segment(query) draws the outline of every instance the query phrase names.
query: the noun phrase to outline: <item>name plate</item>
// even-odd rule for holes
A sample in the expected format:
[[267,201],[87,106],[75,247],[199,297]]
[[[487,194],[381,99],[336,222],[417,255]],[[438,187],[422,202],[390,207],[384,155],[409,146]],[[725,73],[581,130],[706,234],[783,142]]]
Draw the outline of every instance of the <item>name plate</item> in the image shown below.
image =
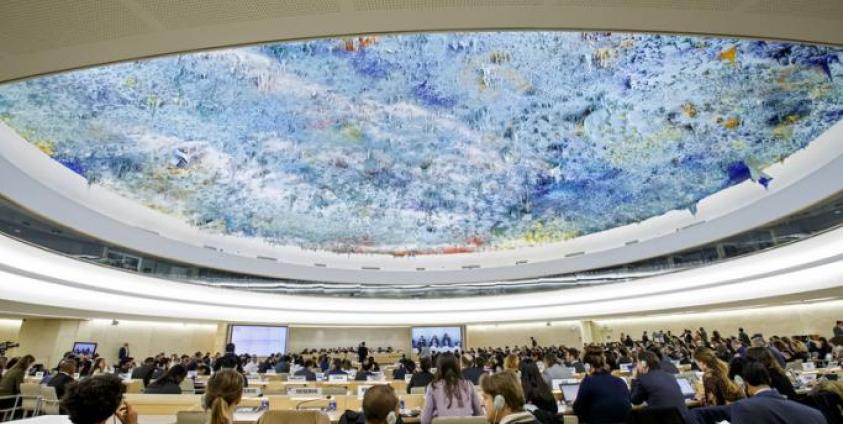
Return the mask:
[[371,375],[367,376],[367,382],[385,382],[385,379],[383,375]]
[[288,376],[287,382],[290,383],[299,383],[303,384],[307,383],[306,376]]
[[288,395],[298,397],[306,397],[321,396],[322,393],[321,388],[312,388],[309,387],[305,388],[292,388],[288,390]]
[[343,383],[348,382],[348,375],[346,374],[333,374],[328,376],[328,381],[334,383]]
[[359,385],[357,388],[357,396],[359,400],[363,399],[367,390],[373,386],[371,385]]
[[42,379],[44,375],[44,372],[42,371],[40,371],[35,373],[34,377],[38,379]]
[[412,374],[408,374],[410,373],[406,374],[405,373],[404,380],[407,384],[408,383],[410,382],[412,378]]

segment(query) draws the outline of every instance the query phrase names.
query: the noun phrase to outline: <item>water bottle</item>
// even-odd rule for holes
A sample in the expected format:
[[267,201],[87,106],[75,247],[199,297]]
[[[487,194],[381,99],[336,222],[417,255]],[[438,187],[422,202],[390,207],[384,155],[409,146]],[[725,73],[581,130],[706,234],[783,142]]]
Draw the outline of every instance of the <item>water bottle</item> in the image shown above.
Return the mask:
[[401,399],[400,400],[400,411],[404,411],[405,409],[405,402],[403,398]]
[[337,410],[337,404],[336,400],[332,399],[328,402],[328,406],[327,409],[329,412],[333,412]]
[[261,403],[260,408],[262,410],[268,410],[269,408],[269,400],[265,398],[263,399],[261,399]]

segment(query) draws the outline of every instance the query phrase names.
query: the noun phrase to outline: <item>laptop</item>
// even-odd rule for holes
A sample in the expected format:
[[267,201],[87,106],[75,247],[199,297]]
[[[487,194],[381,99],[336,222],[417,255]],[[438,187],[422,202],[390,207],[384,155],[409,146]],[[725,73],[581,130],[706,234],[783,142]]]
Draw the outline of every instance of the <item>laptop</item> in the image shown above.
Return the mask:
[[562,392],[564,401],[570,404],[574,402],[576,398],[580,386],[577,382],[577,384],[562,384],[559,386]]
[[635,367],[635,363],[621,363],[623,364],[619,364],[619,367],[620,371],[624,372],[631,373]]
[[693,399],[696,394],[693,384],[686,378],[677,378],[677,382],[681,390],[683,397],[687,399]]

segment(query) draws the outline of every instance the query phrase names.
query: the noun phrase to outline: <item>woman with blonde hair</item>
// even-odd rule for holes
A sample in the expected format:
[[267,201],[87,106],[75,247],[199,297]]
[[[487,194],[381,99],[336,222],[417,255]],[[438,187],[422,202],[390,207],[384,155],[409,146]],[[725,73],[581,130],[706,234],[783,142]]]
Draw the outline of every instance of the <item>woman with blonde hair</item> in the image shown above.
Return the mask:
[[206,386],[206,392],[203,399],[203,406],[206,411],[210,411],[210,415],[209,424],[231,424],[233,421],[233,412],[237,406],[241,401],[244,381],[243,376],[233,369],[221,369],[210,378]]
[[520,360],[517,354],[513,353],[509,353],[504,361],[504,371],[519,371]]
[[697,365],[703,373],[703,393],[697,395],[699,400],[706,406],[723,405],[734,402],[743,398],[744,396],[739,386],[729,379],[729,372],[728,365],[717,357],[714,351],[708,348],[700,347],[694,352],[694,358]]

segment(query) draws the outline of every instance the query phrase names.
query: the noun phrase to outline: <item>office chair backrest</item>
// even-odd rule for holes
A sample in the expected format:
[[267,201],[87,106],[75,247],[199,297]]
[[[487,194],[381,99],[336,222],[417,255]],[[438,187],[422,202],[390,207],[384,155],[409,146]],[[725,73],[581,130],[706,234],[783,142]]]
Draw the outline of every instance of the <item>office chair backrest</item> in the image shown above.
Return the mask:
[[207,412],[203,411],[179,411],[176,415],[176,424],[204,424],[209,421],[209,417]]
[[312,410],[267,410],[259,419],[258,424],[330,424],[330,419],[326,414],[320,411]]
[[451,417],[437,417],[433,419],[432,424],[486,424],[487,422],[485,416],[463,416],[461,417],[453,416]]

